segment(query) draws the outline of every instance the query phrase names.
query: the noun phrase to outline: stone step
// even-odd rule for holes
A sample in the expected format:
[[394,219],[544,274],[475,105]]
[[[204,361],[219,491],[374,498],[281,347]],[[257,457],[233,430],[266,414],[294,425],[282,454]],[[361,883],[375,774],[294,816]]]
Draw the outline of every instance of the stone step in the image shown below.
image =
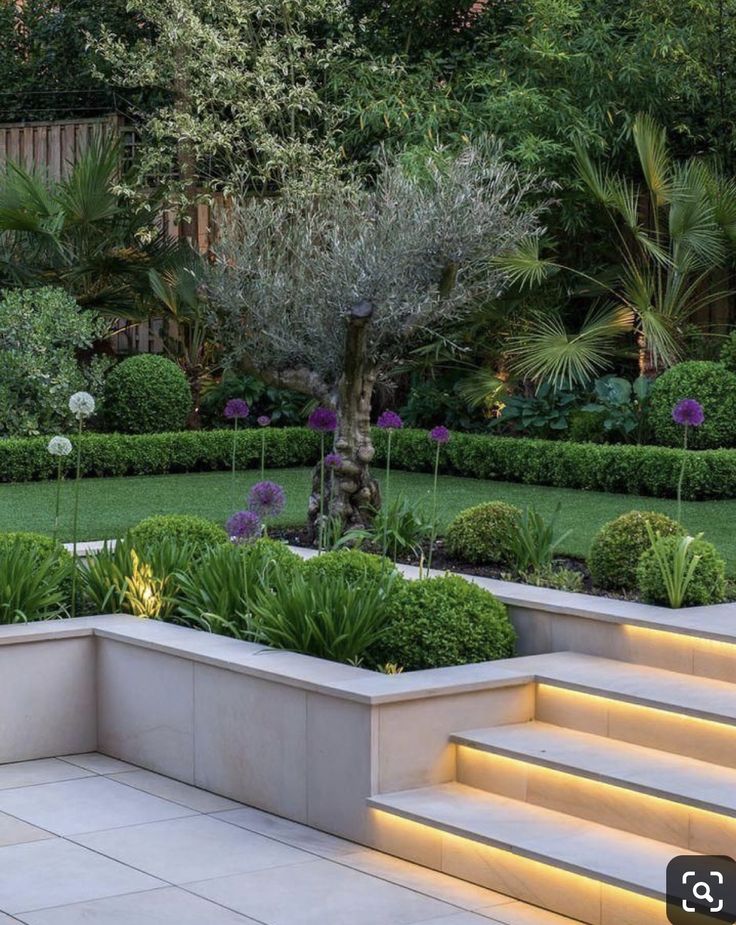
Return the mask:
[[[369,800],[379,816],[396,818],[394,853],[400,854],[409,837],[403,826],[411,825],[417,827],[416,839],[424,838],[429,845],[439,832],[442,839],[433,860],[429,852],[424,861],[447,873],[593,925],[658,925],[666,922],[665,902],[667,863],[677,855],[693,853],[676,846],[615,829],[532,804],[488,793],[456,782],[427,788],[375,796]],[[391,821],[383,826],[383,848],[390,851]]]
[[736,767],[736,684],[616,661],[572,653],[554,654],[515,659],[515,668],[533,673],[537,680],[536,718],[542,721],[731,767]]
[[736,770],[690,758],[536,721],[465,732],[451,736],[457,747],[457,779],[462,783],[504,796],[525,801],[703,853],[728,855],[736,844]]

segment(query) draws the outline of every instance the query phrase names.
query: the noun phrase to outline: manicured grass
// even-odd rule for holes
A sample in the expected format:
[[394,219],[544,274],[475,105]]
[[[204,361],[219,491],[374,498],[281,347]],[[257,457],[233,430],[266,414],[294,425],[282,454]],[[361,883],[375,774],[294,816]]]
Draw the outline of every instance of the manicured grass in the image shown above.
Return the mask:
[[[244,506],[248,487],[258,480],[259,472],[238,472],[236,493],[232,489],[231,474],[226,472],[83,480],[81,484],[80,539],[114,538],[145,517],[156,513],[194,513],[222,523],[235,508]],[[676,502],[669,500],[449,477],[440,477],[439,510],[443,527],[462,509],[487,500],[503,500],[522,507],[530,503],[548,517],[560,502],[559,531],[572,530],[561,551],[576,556],[585,556],[595,531],[605,522],[631,509],[657,510],[676,516]],[[32,530],[51,534],[55,493],[55,482],[0,484],[0,530]],[[683,520],[691,533],[703,531],[727,559],[730,574],[736,571],[736,532],[732,529],[736,516],[736,500],[683,503]],[[306,507],[311,475],[309,468],[270,470],[265,476],[285,486],[288,507],[278,521],[283,524],[301,523]],[[430,504],[433,477],[429,474],[392,472],[391,490]],[[72,483],[63,485],[63,516],[60,537],[67,542],[71,537]]]

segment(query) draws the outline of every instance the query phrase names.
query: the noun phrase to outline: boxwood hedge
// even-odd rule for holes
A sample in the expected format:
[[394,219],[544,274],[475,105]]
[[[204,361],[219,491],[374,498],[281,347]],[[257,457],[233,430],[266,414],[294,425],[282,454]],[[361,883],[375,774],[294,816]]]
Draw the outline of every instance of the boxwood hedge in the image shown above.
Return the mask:
[[[674,498],[684,451],[665,447],[626,445],[604,445],[455,433],[442,452],[442,470],[447,474],[567,488]],[[232,433],[224,430],[142,435],[83,434],[82,468],[85,476],[117,476],[173,473],[228,469],[231,463]],[[682,498],[690,500],[736,498],[736,449],[688,451]],[[46,451],[47,437],[0,439],[0,482],[49,479],[55,477],[56,461]],[[306,428],[269,428],[266,433],[266,464],[271,467],[312,465],[319,457],[319,437]],[[406,429],[393,435],[392,466],[409,471],[433,471],[435,448],[424,431]],[[245,429],[237,434],[237,464],[243,469],[260,465],[261,430]],[[385,462],[386,432],[375,430],[376,467]],[[70,473],[73,467],[74,455],[67,459]]]

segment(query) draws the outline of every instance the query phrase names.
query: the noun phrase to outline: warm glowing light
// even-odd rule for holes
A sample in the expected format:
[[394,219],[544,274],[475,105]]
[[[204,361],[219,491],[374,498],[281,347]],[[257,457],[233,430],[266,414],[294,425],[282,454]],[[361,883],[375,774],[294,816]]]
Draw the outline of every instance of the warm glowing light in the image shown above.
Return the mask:
[[161,588],[162,582],[154,577],[152,568],[150,564],[142,561],[133,548],[131,555],[133,566],[132,574],[128,580],[125,595],[125,599],[134,615],[143,618],[154,618],[159,615],[162,603]]
[[[385,852],[416,862],[422,841],[430,845],[439,836],[442,842],[441,852],[430,852],[427,860],[417,862],[443,872],[551,911],[594,925],[664,925],[666,918],[664,902],[606,884],[587,875],[567,871],[513,852],[481,843],[469,838],[440,831],[430,825],[409,820],[380,809],[372,809],[371,820],[375,829],[377,846]],[[404,850],[404,845],[412,845],[412,851]],[[437,857],[437,862],[430,861],[429,857]]]
[[464,783],[514,799],[521,799],[536,805],[559,811],[615,828],[636,833],[698,852],[711,854],[728,853],[736,842],[736,819],[664,796],[632,790],[623,784],[582,776],[574,772],[552,768],[520,758],[498,755],[458,744],[459,779]]

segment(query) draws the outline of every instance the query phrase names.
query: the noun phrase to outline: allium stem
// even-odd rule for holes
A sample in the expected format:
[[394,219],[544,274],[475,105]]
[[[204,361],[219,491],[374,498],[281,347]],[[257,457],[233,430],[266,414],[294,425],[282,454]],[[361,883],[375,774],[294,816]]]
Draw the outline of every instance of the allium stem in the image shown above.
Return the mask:
[[236,485],[236,454],[237,444],[238,418],[237,416],[233,418],[234,423],[231,467],[231,498],[233,509],[236,505],[237,496]]
[[55,512],[53,536],[55,542],[58,538],[58,531],[60,515],[61,490],[62,472],[62,458],[58,456],[57,467],[57,480],[56,493]]
[[263,427],[261,430],[261,480],[263,481],[265,477],[265,454],[266,436],[266,432]]
[[[387,518],[390,483],[390,467],[391,459],[392,429],[388,429],[387,434],[387,449],[386,476],[385,491],[383,500],[384,512],[384,532],[382,548],[382,554],[385,558],[387,554],[388,536],[388,522]],[[395,562],[396,556],[393,557]]]
[[427,567],[427,577],[430,577],[430,573],[432,562],[434,548],[437,532],[437,504],[438,482],[438,476],[441,444],[437,441],[434,470],[433,487],[433,503],[432,526]]
[[321,554],[323,550],[324,514],[325,467],[324,459],[325,453],[325,441],[324,432],[321,432],[320,477],[320,495],[319,518],[318,543],[318,553]]
[[76,456],[76,471],[74,491],[73,518],[72,526],[73,544],[72,600],[71,601],[71,615],[73,619],[76,615],[77,597],[76,591],[78,566],[77,553],[78,531],[79,494],[81,471],[81,441],[83,424],[83,420],[80,414],[78,418],[77,451]]
[[688,448],[688,427],[687,424],[684,428],[683,457],[677,487],[677,519],[678,523],[682,523],[682,490],[684,479],[687,457],[686,452]]

